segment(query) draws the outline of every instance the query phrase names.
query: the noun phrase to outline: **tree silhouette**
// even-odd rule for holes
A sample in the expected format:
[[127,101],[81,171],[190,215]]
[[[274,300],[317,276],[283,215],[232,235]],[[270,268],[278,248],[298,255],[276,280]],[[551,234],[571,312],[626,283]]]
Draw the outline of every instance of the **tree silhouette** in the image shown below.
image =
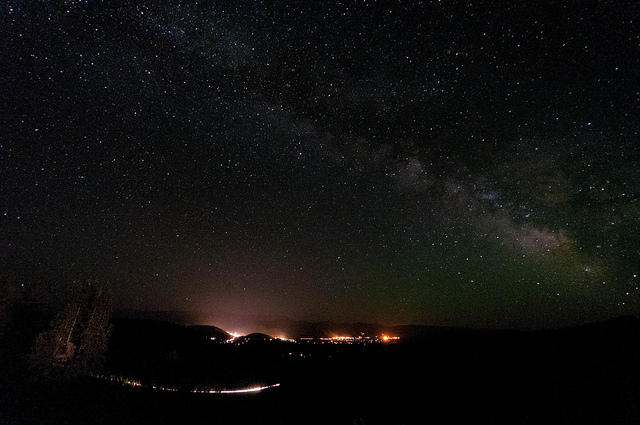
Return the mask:
[[37,338],[29,358],[30,367],[36,376],[48,378],[63,378],[89,374],[98,370],[102,365],[110,331],[110,319],[112,307],[111,300],[111,293],[106,285],[94,281],[82,282],[74,282],[67,296],[67,300],[62,309],[53,320],[49,329],[39,334]]
[[0,342],[3,337],[3,332],[11,320],[12,313],[15,305],[18,300],[19,294],[13,281],[9,275],[4,273],[0,273]]

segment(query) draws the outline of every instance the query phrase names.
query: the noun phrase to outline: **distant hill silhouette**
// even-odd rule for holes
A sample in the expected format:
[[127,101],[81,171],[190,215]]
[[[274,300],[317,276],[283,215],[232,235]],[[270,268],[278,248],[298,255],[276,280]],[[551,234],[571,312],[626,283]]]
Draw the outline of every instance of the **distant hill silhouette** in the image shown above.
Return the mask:
[[250,334],[241,336],[236,338],[235,341],[238,342],[246,342],[265,341],[269,341],[273,338],[267,334],[255,332]]
[[[157,385],[178,388],[194,388],[200,385],[214,385],[224,389],[252,386],[258,383],[274,383],[274,369],[271,365],[282,357],[280,345],[274,344],[275,350],[267,351],[253,343],[237,344],[227,344],[221,343],[231,338],[229,334],[214,326],[194,326],[188,327],[165,321],[117,318],[113,320],[113,329],[107,352],[106,369],[110,375],[127,377],[140,380],[148,385]],[[255,333],[241,337],[240,342],[252,342],[263,341],[268,344],[272,337],[264,334]],[[220,337],[212,342],[211,336]]]
[[215,326],[201,325],[188,326],[188,328],[197,334],[210,339],[214,339],[220,341],[225,341],[231,339],[232,335],[225,331]]
[[139,377],[149,376],[159,370],[166,370],[168,365],[175,364],[178,359],[182,360],[188,358],[194,353],[200,352],[208,341],[195,331],[180,325],[168,322],[154,320],[120,319],[112,319],[113,327],[107,352],[107,367],[113,373],[126,374],[131,371],[135,371]]
[[[437,337],[444,335],[484,335],[496,333],[503,334],[535,331],[504,330],[445,326],[411,325],[401,325],[391,326],[375,323],[349,323],[333,321],[320,321],[316,322],[290,319],[286,317],[277,315],[246,315],[218,314],[202,312],[174,311],[118,311],[114,316],[119,317],[165,321],[191,327],[195,329],[206,324],[226,332],[239,328],[248,333],[254,332],[263,333],[274,337],[301,338],[323,338],[337,336],[380,336],[384,334],[392,336],[397,336],[404,340],[415,341]],[[583,329],[587,330],[606,329],[613,327],[623,328],[640,324],[640,320],[634,316],[625,316],[591,324],[580,325],[556,330],[543,330],[539,332],[560,332],[564,329],[578,330]]]

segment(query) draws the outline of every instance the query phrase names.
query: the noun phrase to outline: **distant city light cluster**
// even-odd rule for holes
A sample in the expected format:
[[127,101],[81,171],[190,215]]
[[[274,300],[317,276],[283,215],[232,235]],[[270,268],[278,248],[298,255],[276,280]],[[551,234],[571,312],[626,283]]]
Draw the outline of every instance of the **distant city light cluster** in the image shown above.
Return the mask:
[[357,344],[380,343],[390,343],[398,341],[400,337],[394,336],[383,335],[379,337],[378,336],[372,337],[364,336],[362,335],[357,337],[347,336],[335,336],[328,338],[300,338],[299,341],[302,342],[321,343],[342,344]]
[[400,339],[398,338],[400,337],[394,336],[382,335],[382,341],[385,342],[394,342]]
[[[356,344],[379,343],[390,343],[397,342],[400,338],[397,336],[391,336],[384,334],[380,336],[375,336],[371,337],[362,335],[355,337],[352,336],[338,335],[330,337],[303,337],[295,339],[284,336],[274,337],[268,339],[270,342],[275,340],[293,343],[321,343],[344,344]],[[246,342],[243,338],[240,343],[237,339],[246,335],[235,333],[230,333],[231,338],[224,340],[220,340],[215,337],[208,337],[212,341],[220,341],[227,344],[243,344]]]

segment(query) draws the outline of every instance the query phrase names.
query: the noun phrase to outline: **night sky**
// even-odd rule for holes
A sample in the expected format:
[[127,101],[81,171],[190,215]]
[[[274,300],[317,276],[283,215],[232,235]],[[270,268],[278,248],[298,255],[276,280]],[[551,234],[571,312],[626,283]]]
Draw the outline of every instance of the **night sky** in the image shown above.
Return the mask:
[[19,282],[43,281],[52,301],[75,279],[99,278],[111,284],[117,309],[214,311],[219,313],[281,315],[294,319],[526,328],[567,326],[640,311],[640,4],[636,1],[312,1],[33,1],[4,1],[0,13],[0,266]]

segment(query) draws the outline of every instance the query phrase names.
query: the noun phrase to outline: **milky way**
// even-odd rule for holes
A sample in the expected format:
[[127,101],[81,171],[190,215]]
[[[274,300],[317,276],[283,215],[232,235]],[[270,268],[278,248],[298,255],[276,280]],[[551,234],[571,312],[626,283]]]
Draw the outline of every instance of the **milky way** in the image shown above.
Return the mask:
[[192,1],[186,2],[8,1],[0,12],[0,265],[19,282],[43,281],[53,301],[72,280],[97,277],[111,283],[118,308],[282,315],[297,319],[527,328],[561,326],[637,312],[640,265],[640,6],[635,2],[514,2],[486,5],[474,2],[288,2]]

